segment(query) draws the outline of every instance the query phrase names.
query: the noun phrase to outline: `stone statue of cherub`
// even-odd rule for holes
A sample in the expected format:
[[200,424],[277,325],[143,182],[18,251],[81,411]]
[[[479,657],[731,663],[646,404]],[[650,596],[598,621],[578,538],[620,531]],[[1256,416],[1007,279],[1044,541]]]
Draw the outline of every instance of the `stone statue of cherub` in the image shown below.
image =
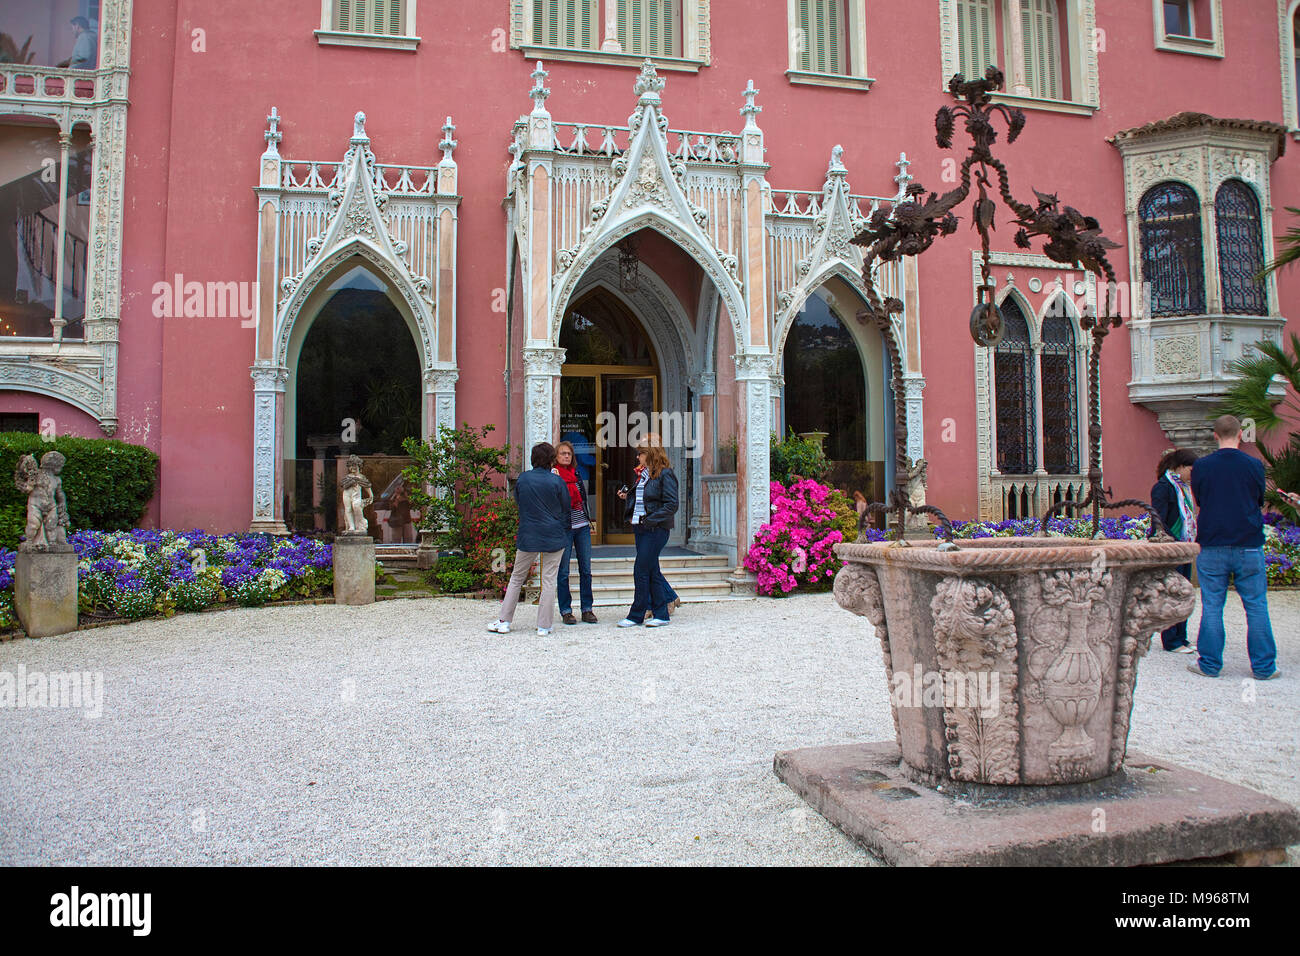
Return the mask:
[[34,455],[26,454],[20,459],[15,472],[15,487],[28,495],[25,541],[20,544],[20,550],[27,551],[63,550],[69,547],[66,535],[69,520],[66,500],[59,475],[66,462],[65,456],[56,451],[50,451],[43,456],[38,468]]
[[343,494],[343,508],[346,527],[342,534],[363,535],[367,533],[368,523],[364,515],[364,508],[373,504],[372,483],[361,471],[362,459],[356,455],[350,455],[348,459],[348,473],[340,482]]

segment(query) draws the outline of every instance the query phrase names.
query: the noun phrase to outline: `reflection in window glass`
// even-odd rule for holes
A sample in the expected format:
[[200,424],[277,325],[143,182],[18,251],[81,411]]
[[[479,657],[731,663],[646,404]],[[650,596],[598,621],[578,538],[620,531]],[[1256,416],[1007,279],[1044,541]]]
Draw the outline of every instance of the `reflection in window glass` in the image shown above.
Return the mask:
[[1189,37],[1193,35],[1191,19],[1190,0],[1164,0],[1164,20],[1165,32],[1167,36],[1174,36]]
[[790,329],[783,352],[787,426],[796,433],[827,432],[823,444],[827,458],[833,461],[866,461],[866,385],[861,356],[853,337],[820,295],[811,295]]
[[57,130],[47,127],[0,126],[0,336],[52,337],[51,319],[56,313],[59,261],[63,260],[62,293],[63,338],[82,339],[86,297],[87,244],[92,170],[92,152],[87,131],[75,132],[70,150],[64,235],[59,237],[60,155]]
[[100,0],[4,0],[3,14],[0,18],[0,63],[17,63],[78,69],[95,69],[98,65]]

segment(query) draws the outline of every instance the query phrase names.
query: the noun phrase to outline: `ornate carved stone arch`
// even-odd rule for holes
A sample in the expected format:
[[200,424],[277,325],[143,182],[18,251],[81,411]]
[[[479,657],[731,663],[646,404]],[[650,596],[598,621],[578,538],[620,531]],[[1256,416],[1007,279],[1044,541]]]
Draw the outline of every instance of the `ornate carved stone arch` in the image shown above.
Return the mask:
[[417,330],[416,341],[423,370],[432,366],[431,357],[436,355],[437,333],[430,304],[422,297],[405,272],[371,242],[356,235],[333,248],[329,254],[314,261],[286,301],[277,318],[277,333],[274,360],[277,365],[287,366],[293,332],[301,319],[304,307],[323,281],[329,281],[341,265],[355,258],[360,258],[381,276],[400,299],[408,318],[414,321]]

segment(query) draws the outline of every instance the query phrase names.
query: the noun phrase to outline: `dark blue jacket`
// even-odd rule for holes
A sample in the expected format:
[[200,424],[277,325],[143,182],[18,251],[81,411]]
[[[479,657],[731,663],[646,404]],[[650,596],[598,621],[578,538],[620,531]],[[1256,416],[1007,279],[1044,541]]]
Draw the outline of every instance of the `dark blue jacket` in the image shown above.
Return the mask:
[[1150,500],[1153,508],[1160,517],[1167,531],[1172,535],[1175,524],[1181,521],[1182,515],[1177,502],[1177,491],[1167,478],[1162,476],[1152,488]]
[[[678,482],[672,468],[664,468],[658,478],[648,478],[643,493],[643,501],[646,513],[643,519],[643,527],[672,529],[674,525],[674,515],[678,509]],[[635,485],[633,485],[626,502],[626,519],[630,524],[635,508]]]
[[547,468],[535,468],[519,476],[513,488],[519,510],[519,526],[516,538],[516,549],[525,552],[550,552],[563,550],[570,539],[571,503],[566,483]]
[[1266,484],[1264,466],[1261,461],[1237,449],[1222,448],[1197,460],[1193,467],[1191,481],[1192,492],[1199,508],[1197,543],[1204,547],[1229,547],[1258,548],[1264,545],[1262,510]]

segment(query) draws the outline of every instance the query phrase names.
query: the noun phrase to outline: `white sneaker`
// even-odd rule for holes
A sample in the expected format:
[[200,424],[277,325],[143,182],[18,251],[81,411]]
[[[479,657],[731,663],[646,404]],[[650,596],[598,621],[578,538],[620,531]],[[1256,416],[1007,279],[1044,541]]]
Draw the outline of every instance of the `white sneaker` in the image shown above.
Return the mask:
[[621,628],[634,627],[639,626],[640,623],[630,618],[626,618],[620,621],[619,621],[617,626]]
[[1191,654],[1196,653],[1196,648],[1190,645],[1181,645],[1173,650],[1174,653],[1187,654]]
[[552,628],[543,628],[539,627],[537,630],[537,636],[542,637],[549,636],[552,632]]
[[510,623],[508,622],[498,620],[487,627],[488,632],[502,634],[510,633]]
[[660,627],[670,625],[670,620],[660,619],[656,618],[646,622],[646,627]]

